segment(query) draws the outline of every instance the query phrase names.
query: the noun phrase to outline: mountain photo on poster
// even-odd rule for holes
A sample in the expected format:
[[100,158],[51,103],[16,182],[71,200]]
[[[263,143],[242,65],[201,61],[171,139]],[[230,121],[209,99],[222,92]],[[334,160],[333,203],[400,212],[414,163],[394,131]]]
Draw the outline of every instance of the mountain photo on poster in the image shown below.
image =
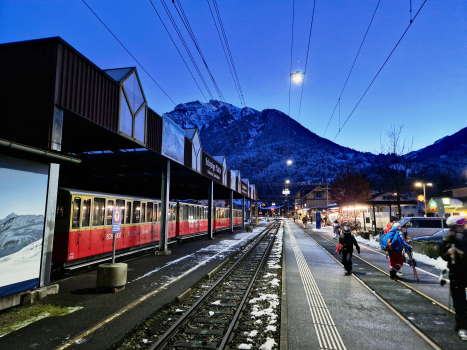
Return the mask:
[[26,161],[0,155],[0,193],[2,193],[2,200],[0,204],[0,269],[1,273],[0,284],[0,297],[16,293],[39,286],[40,267],[42,252],[42,245],[44,230],[44,219],[48,177],[48,169],[47,165]]

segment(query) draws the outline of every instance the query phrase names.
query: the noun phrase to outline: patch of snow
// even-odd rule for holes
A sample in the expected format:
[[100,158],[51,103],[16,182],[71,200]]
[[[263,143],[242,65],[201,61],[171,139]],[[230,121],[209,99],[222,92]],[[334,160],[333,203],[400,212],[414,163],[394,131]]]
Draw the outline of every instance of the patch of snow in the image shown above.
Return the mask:
[[276,326],[269,325],[266,327],[266,331],[264,332],[268,331],[272,331],[275,332],[276,330]]
[[272,350],[275,345],[277,345],[277,344],[273,338],[267,337],[267,339],[265,343],[261,345],[260,350]]
[[253,344],[252,346],[252,344],[248,344],[242,343],[243,344],[239,344],[237,348],[240,349],[252,349]]
[[216,301],[211,303],[211,305],[220,305],[221,304],[221,300],[216,300]]

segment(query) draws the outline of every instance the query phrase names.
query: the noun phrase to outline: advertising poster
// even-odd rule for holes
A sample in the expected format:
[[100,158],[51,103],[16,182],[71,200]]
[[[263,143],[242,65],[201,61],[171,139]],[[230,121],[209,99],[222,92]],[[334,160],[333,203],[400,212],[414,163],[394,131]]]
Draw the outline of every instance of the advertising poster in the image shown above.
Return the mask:
[[175,123],[169,118],[165,115],[163,115],[162,148],[161,154],[179,163],[184,164],[184,141],[185,135],[184,130]]
[[0,210],[0,297],[38,287],[39,283],[40,269],[44,228],[44,219],[47,194],[48,172],[49,166],[47,165],[0,155],[0,191],[1,195]]

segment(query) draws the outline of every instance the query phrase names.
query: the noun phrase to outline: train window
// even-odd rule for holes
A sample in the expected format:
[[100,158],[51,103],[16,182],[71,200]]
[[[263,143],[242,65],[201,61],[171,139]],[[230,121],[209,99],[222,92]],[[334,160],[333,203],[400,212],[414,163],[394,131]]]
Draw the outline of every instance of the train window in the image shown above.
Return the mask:
[[81,207],[81,198],[79,197],[75,197],[73,201],[73,208],[72,225],[72,229],[76,229],[79,228],[80,209]]
[[127,201],[126,204],[125,218],[125,222],[126,224],[130,224],[131,216],[132,211],[131,210],[132,205],[131,201]]
[[140,223],[141,215],[141,202],[139,201],[133,201],[133,216],[132,223]]
[[67,197],[63,197],[59,196],[57,197],[56,212],[56,219],[63,219],[67,217],[67,207],[68,209]]
[[170,207],[171,205],[171,210],[172,216],[171,221],[176,221],[176,204],[171,204]]
[[112,219],[114,204],[115,206],[114,200],[108,200],[107,203],[107,210],[106,221],[106,225],[111,226],[112,224]]
[[160,221],[161,213],[161,203],[158,203],[157,206],[157,213],[156,220],[159,221]]
[[99,198],[95,197],[94,199],[94,203],[92,217],[92,226],[100,226],[104,225],[105,215],[105,198]]
[[89,227],[90,223],[90,215],[91,203],[91,199],[89,198],[83,200],[82,216],[82,220],[81,227]]
[[146,221],[147,222],[153,222],[153,208],[154,204],[152,202],[148,202],[147,204]]
[[145,222],[146,220],[146,203],[143,202],[141,205],[141,222]]
[[116,206],[121,208],[121,224],[124,224],[125,212],[125,200],[121,199],[116,199]]

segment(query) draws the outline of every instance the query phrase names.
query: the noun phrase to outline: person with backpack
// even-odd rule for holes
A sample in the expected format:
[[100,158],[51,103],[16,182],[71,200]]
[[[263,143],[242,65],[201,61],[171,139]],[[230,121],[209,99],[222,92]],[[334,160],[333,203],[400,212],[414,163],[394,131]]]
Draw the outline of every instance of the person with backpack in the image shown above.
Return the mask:
[[448,232],[444,235],[441,250],[441,258],[447,262],[449,271],[450,287],[455,312],[455,330],[462,339],[467,342],[467,303],[466,299],[467,277],[467,219],[459,215],[448,217],[446,223],[450,228]]
[[387,223],[387,227],[384,229],[383,233],[388,233],[392,227],[392,223]]
[[342,263],[347,274],[350,275],[352,271],[352,265],[353,245],[357,250],[358,254],[360,254],[360,248],[357,242],[355,236],[351,232],[350,228],[348,226],[344,226],[342,233],[339,238],[339,242],[342,246]]
[[341,226],[339,222],[336,219],[333,223],[333,239],[338,240],[340,235],[340,230]]
[[382,235],[381,240],[381,249],[388,251],[390,271],[389,271],[391,280],[397,278],[397,274],[403,266],[404,262],[403,248],[407,249],[408,251],[412,251],[412,247],[407,243],[405,241],[399,229],[400,225],[399,223],[395,223],[389,231],[389,232]]
[[306,228],[307,218],[307,217],[305,214],[302,219],[302,220],[304,227],[305,228]]

